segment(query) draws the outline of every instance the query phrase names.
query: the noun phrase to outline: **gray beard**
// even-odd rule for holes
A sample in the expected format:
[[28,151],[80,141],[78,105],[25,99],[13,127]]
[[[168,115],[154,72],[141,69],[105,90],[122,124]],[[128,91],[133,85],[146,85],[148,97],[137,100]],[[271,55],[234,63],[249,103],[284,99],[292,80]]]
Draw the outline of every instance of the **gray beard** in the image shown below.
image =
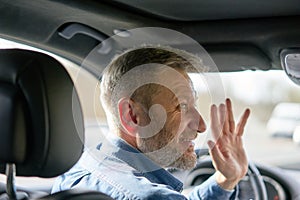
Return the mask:
[[166,145],[161,148],[157,147],[158,146],[156,141],[153,137],[153,141],[149,141],[149,139],[141,139],[140,143],[138,147],[145,155],[160,166],[163,167],[172,167],[185,170],[194,168],[196,164],[197,159],[195,154],[190,155],[186,155],[185,152],[180,152],[176,149],[174,148],[174,144],[173,140]]

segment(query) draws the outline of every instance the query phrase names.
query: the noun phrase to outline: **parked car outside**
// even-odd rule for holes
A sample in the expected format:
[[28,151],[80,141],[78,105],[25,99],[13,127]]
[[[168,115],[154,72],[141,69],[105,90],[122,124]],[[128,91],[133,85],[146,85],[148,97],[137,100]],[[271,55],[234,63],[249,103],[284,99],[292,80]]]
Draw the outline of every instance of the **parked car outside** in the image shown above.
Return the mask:
[[293,140],[296,144],[300,145],[300,125],[296,127],[293,133]]
[[293,136],[294,131],[298,124],[299,126],[300,124],[300,103],[293,103],[283,102],[276,105],[267,124],[267,128],[269,135],[275,137],[277,136],[288,137],[292,138]]

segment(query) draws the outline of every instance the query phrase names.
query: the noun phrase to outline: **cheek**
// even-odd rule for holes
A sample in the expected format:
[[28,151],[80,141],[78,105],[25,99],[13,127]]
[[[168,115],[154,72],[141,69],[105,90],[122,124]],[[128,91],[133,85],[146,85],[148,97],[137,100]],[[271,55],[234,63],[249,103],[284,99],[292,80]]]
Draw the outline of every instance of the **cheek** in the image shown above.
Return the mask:
[[170,140],[171,140],[175,139],[176,141],[180,138],[179,137],[184,130],[185,128],[184,124],[182,120],[181,113],[174,113],[170,115],[169,114],[165,125],[165,129],[167,133],[169,136]]

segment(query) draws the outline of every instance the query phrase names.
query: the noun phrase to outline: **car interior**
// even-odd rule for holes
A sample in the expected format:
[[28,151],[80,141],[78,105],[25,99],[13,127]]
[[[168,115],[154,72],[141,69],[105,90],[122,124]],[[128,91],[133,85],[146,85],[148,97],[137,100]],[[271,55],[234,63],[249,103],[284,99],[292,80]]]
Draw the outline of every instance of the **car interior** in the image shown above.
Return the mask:
[[[26,46],[0,47],[0,117],[1,121],[0,142],[0,173],[6,177],[5,181],[0,180],[0,199],[111,199],[106,195],[96,191],[74,189],[50,195],[51,187],[33,187],[29,180],[26,187],[15,184],[15,176],[50,178],[64,173],[78,161],[85,147],[88,127],[82,110],[84,106],[79,97],[75,82],[59,57],[75,64],[78,69],[82,69],[97,80],[101,79],[101,74],[112,53],[116,55],[115,45],[110,38],[116,36],[132,40],[131,30],[146,27],[157,27],[173,30],[192,38],[206,50],[217,67],[219,73],[232,73],[244,71],[281,71],[295,85],[300,83],[300,59],[289,69],[288,55],[300,55],[300,4],[298,0],[275,1],[238,1],[230,0],[226,1],[206,2],[194,0],[187,1],[177,0],[172,1],[148,0],[141,1],[137,0],[74,0],[70,1],[58,0],[13,1],[7,0],[0,0],[0,38]],[[286,171],[278,167],[249,161],[249,173],[239,184],[240,199],[300,199],[299,183],[297,178],[286,175]],[[207,151],[197,151],[199,162],[193,171],[169,170],[183,182],[187,190],[201,183],[215,172]],[[103,60],[101,64],[87,63],[87,58],[95,49]],[[187,45],[173,39],[173,45]],[[150,33],[145,33],[145,37],[152,37]],[[299,175],[299,168],[293,172]]]

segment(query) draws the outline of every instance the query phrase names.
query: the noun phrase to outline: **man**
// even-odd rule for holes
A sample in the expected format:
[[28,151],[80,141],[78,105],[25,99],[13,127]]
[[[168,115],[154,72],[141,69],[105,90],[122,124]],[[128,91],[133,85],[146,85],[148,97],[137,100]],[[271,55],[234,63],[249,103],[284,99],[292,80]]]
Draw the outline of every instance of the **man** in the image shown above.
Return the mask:
[[[202,65],[201,60],[190,53],[168,47],[146,46],[129,50],[115,58],[108,66],[102,76],[101,89],[101,100],[107,115],[110,131],[100,144],[93,150],[86,151],[79,162],[68,172],[58,178],[53,188],[52,192],[58,191],[75,187],[81,187],[98,190],[116,199],[187,199],[180,193],[182,189],[182,183],[166,171],[165,167],[173,167],[183,169],[192,169],[196,163],[193,140],[197,137],[197,133],[201,133],[206,130],[206,126],[201,116],[195,108],[195,94],[192,83],[187,73]],[[193,190],[188,199],[235,199],[237,195],[235,188],[237,184],[246,173],[248,164],[242,141],[243,130],[250,112],[247,108],[236,126],[233,116],[231,102],[227,98],[225,104],[211,105],[211,129],[214,141],[208,141],[208,144],[216,173],[205,182]]]

